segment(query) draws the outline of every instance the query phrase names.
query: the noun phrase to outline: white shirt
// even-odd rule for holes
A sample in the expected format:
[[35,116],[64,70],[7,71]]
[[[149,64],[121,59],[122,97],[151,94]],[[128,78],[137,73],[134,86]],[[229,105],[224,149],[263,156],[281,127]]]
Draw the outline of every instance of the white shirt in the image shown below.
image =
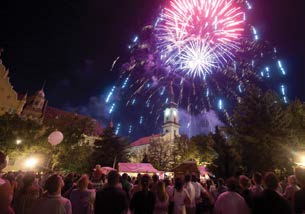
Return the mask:
[[196,205],[196,199],[195,201],[196,194],[194,186],[191,182],[189,182],[185,184],[185,187],[189,195],[191,202],[189,206],[190,207],[195,207]]
[[189,198],[189,195],[186,189],[183,188],[181,192],[178,192],[175,188],[174,191],[174,214],[186,214],[186,210],[185,203],[184,204],[185,199],[188,195]]

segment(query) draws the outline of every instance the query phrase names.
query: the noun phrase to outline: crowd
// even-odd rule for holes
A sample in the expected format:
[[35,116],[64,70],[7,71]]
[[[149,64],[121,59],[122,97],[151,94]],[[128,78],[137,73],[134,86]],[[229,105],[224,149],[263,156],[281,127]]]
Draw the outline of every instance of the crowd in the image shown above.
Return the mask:
[[[224,214],[273,213],[279,214],[300,213],[305,213],[305,169],[297,168],[294,175],[289,176],[286,182],[279,182],[277,176],[272,172],[268,172],[263,175],[258,172],[253,175],[251,179],[244,175],[237,177],[232,177],[226,180],[219,178],[215,185],[212,179],[201,182],[195,174],[186,175],[182,178],[171,179],[167,178],[161,179],[156,175],[140,174],[133,178],[124,173],[121,177],[117,171],[110,171],[107,176],[96,171],[89,176],[85,175],[69,174],[64,177],[57,173],[51,174],[37,174],[33,172],[11,172],[4,174],[0,174],[0,214],[7,214],[73,214],[89,214],[94,213],[103,214],[119,214],[123,213],[146,214],[165,214],[169,213],[180,214],[213,214]],[[6,156],[0,152],[0,172],[6,167]]]

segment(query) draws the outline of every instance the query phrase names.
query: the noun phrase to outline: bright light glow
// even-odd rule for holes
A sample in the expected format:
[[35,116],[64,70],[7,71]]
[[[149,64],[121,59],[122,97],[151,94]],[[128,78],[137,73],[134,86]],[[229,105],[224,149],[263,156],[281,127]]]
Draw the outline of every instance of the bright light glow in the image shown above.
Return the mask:
[[258,40],[259,39],[256,28],[253,26],[252,25],[252,30],[254,37],[255,40]]
[[223,110],[223,102],[220,98],[218,101],[218,106],[219,110]]
[[18,139],[16,141],[17,146],[18,144],[19,146],[22,142],[22,140]]
[[177,111],[175,110],[173,110],[173,115],[176,116],[177,116]]
[[123,88],[121,89],[125,88],[129,79],[128,76],[123,83],[121,88]]
[[26,168],[35,168],[38,163],[38,159],[33,157],[30,158],[25,161],[25,163],[24,163]]
[[111,96],[112,96],[114,91],[116,87],[114,85],[111,90],[108,94],[108,95],[106,99],[106,103],[108,103],[110,100]]
[[300,161],[300,165],[304,167],[305,167],[305,155],[303,156],[301,156]]
[[143,116],[140,116],[139,124],[142,124],[143,122],[143,118],[144,120]]
[[119,123],[116,128],[115,135],[118,135],[121,125],[120,123]]
[[281,61],[279,59],[278,61],[278,65],[280,69],[282,74],[285,75],[286,75],[286,72],[282,65]]
[[109,113],[110,115],[113,111],[115,106],[115,103],[113,103],[110,108],[109,111]]
[[250,11],[252,8],[251,4],[247,1],[246,2],[247,7]]
[[286,95],[286,93],[285,86],[283,85],[281,85],[281,91],[282,95]]
[[170,109],[166,109],[165,111],[165,115],[166,117],[170,115]]
[[134,43],[138,41],[138,36],[135,36],[133,40]]
[[170,65],[174,71],[181,70],[191,76],[200,76],[204,78],[206,73],[210,73],[215,64],[221,65],[234,56],[234,50],[239,49],[239,40],[244,30],[244,13],[234,0],[172,0],[167,8],[164,9],[155,27],[155,34],[157,38],[157,45],[161,58],[165,64]]
[[129,125],[128,135],[129,134],[133,133],[132,132],[132,125]]
[[188,45],[185,48],[182,52],[181,56],[179,58],[180,60],[181,70],[187,73],[185,74],[194,78],[198,76],[201,77],[205,78],[205,76],[211,72],[211,68],[216,67],[217,61],[212,50],[209,46],[198,41],[194,42],[192,42]]

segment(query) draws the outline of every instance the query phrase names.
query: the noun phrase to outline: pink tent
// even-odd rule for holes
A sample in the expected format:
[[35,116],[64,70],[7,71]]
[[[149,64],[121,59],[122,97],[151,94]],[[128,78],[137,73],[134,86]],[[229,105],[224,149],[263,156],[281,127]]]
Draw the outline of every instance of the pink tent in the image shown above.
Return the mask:
[[150,163],[118,163],[118,170],[119,172],[134,173],[159,173],[159,171],[153,167]]

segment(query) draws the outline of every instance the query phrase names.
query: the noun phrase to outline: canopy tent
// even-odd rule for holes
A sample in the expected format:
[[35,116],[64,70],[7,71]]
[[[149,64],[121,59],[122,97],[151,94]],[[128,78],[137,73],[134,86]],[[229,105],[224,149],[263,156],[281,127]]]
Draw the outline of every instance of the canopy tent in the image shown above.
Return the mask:
[[118,171],[121,173],[159,173],[159,171],[153,167],[150,163],[118,163]]
[[194,174],[199,177],[200,173],[200,172],[195,161],[185,161],[178,166],[173,169],[174,175],[175,177],[179,177],[184,178],[185,175],[190,174],[188,175]]

